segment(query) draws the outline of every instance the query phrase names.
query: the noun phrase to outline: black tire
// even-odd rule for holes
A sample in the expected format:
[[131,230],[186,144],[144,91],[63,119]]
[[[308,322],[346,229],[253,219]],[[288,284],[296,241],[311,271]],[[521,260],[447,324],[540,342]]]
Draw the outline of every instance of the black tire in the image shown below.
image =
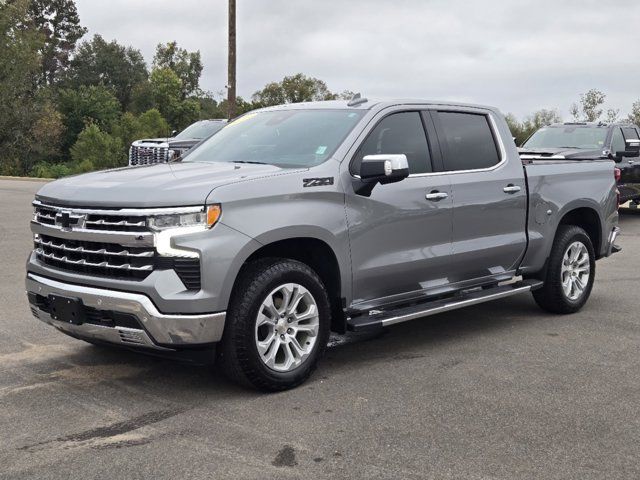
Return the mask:
[[[331,319],[331,309],[326,290],[319,276],[307,265],[298,261],[287,259],[262,259],[244,267],[236,284],[227,314],[224,333],[218,352],[218,362],[224,374],[233,381],[242,385],[266,391],[279,391],[293,388],[303,383],[316,369],[317,363],[323,354],[329,339]],[[255,331],[258,311],[264,299],[278,286],[287,283],[296,283],[306,288],[311,294],[316,303],[319,317],[319,327],[316,341],[311,352],[301,365],[287,372],[278,372],[268,367],[260,357],[255,339]]]
[[[581,309],[589,298],[594,282],[596,265],[593,245],[587,233],[581,227],[570,225],[561,225],[558,229],[549,258],[543,287],[533,292],[534,299],[541,308],[552,313],[563,314],[575,313]],[[575,242],[580,242],[586,247],[589,258],[589,277],[585,288],[579,298],[573,300],[566,294],[562,284],[562,268],[565,251]]]

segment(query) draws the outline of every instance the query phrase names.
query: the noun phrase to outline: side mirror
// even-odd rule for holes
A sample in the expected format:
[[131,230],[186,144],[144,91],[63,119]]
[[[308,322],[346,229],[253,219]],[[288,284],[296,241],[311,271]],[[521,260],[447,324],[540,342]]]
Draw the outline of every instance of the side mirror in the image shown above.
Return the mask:
[[369,196],[377,183],[386,184],[401,181],[409,176],[409,170],[408,161],[405,154],[380,154],[376,155],[368,155],[364,157],[360,165],[359,178],[355,187],[355,192],[360,195]]
[[634,138],[625,140],[626,146],[625,151],[619,151],[615,152],[614,157],[615,161],[619,163],[624,158],[633,158],[640,157],[640,139],[632,139]]
[[383,184],[396,182],[408,177],[409,173],[408,161],[405,154],[382,154],[378,155],[367,155],[362,160],[359,173],[362,180],[367,183],[376,183],[378,182]]
[[176,130],[172,130],[171,133],[171,137],[175,137],[178,133],[178,131]]

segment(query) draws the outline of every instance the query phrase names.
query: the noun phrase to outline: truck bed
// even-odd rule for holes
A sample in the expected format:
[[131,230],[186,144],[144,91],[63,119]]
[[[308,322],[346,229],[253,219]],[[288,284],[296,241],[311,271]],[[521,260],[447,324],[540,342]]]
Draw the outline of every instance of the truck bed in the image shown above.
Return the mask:
[[[593,232],[596,239],[594,246],[598,258],[606,255],[607,239],[617,222],[617,197],[615,191],[614,162],[609,160],[523,159],[523,164],[529,197],[527,225],[528,229],[528,247],[521,266],[522,273],[538,271],[543,268],[550,251],[557,225],[562,222],[564,214],[579,207],[581,214],[587,216],[593,214]],[[608,217],[600,221],[595,213],[599,211],[612,212]]]

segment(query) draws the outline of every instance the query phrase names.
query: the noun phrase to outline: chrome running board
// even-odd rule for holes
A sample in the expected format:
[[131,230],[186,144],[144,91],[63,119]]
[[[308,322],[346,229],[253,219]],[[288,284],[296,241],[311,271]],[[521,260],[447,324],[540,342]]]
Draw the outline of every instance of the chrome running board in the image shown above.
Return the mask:
[[370,312],[347,320],[347,326],[349,330],[356,331],[368,328],[383,327],[470,306],[531,291],[541,287],[544,282],[537,280],[525,280],[516,283],[463,293],[448,298],[430,301],[394,309]]

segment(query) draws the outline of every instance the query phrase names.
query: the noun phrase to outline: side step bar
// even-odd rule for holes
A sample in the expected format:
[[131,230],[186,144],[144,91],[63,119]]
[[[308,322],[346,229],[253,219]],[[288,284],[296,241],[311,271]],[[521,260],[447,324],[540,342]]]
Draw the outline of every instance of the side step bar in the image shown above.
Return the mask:
[[372,315],[364,314],[347,320],[347,326],[349,330],[354,331],[377,327],[382,327],[453,310],[531,291],[541,287],[544,283],[539,280],[525,280],[516,283],[460,294],[453,297],[427,302],[385,311]]

